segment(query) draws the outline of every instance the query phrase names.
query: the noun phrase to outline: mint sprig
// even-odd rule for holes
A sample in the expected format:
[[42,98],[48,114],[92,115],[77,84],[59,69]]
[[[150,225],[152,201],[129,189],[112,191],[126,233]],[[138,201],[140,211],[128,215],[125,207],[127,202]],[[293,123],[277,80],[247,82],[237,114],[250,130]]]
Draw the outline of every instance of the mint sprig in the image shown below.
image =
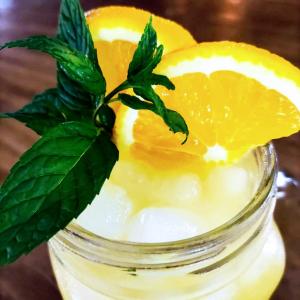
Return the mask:
[[[153,73],[154,70],[161,60],[163,53],[163,45],[157,45],[157,36],[156,32],[152,26],[152,19],[151,17],[146,27],[128,69],[127,80],[125,81],[108,95],[105,98],[105,103],[108,103],[114,96],[119,95],[112,101],[119,101],[133,109],[144,109],[149,110],[160,116],[171,131],[175,133],[180,132],[186,135],[186,139],[182,142],[185,143],[189,135],[189,131],[185,121],[181,115],[175,111],[168,109],[153,87],[159,85],[163,86],[170,90],[174,90],[175,88],[174,84],[166,76]],[[121,91],[132,88],[136,96],[120,93]]]
[[[12,262],[41,243],[48,240],[81,213],[100,191],[104,181],[108,178],[118,158],[118,150],[111,140],[111,135],[115,120],[115,113],[109,106],[109,102],[118,101],[134,109],[145,109],[153,112],[161,117],[173,132],[182,132],[188,137],[188,127],[180,114],[167,108],[155,90],[156,85],[164,86],[169,89],[175,88],[171,81],[165,76],[154,73],[154,69],[160,61],[163,53],[163,45],[158,46],[156,33],[152,26],[152,19],[148,22],[128,69],[127,79],[106,96],[106,83],[99,65],[95,48],[79,0],[62,0],[59,19],[58,37],[35,36],[22,40],[13,41],[0,46],[0,51],[6,48],[21,47],[40,51],[50,55],[57,60],[57,87],[36,95],[30,103],[18,111],[11,113],[1,113],[0,118],[14,118],[22,122],[42,136],[20,159],[12,169],[0,189],[0,265],[4,265]],[[136,95],[130,95],[123,92],[131,87]]]

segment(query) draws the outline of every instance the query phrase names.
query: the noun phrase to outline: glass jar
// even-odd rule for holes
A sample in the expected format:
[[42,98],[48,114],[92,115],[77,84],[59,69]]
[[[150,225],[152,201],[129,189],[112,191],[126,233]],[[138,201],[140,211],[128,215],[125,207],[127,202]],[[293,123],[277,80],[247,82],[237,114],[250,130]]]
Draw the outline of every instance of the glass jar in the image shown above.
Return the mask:
[[217,300],[268,300],[278,284],[283,273],[285,261],[285,253],[283,243],[279,232],[273,220],[273,212],[275,205],[277,167],[276,160],[276,155],[272,145],[258,148],[254,151],[260,175],[258,188],[252,200],[239,214],[221,226],[209,232],[189,239],[173,242],[154,244],[142,244],[109,240],[93,234],[73,223],[54,237],[49,244],[50,256],[59,287],[65,300],[144,299],[158,300],[179,299],[184,300],[193,299],[206,300],[210,299]]

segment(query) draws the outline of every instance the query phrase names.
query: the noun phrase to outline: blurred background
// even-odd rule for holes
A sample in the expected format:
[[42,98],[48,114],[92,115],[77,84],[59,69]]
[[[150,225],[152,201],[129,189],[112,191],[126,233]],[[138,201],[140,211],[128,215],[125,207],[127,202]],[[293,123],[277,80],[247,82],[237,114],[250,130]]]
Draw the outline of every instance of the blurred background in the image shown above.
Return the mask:
[[[149,10],[154,13],[177,21],[189,30],[198,41],[232,40],[250,43],[270,50],[284,57],[300,67],[300,0],[138,0],[81,0],[85,10],[100,6],[116,4],[123,5],[131,5]],[[284,193],[285,199],[279,199],[276,211],[276,219],[284,238],[287,250],[287,266],[285,275],[272,300],[300,300],[300,190],[296,183],[300,181],[300,134],[285,139],[276,141],[275,145],[279,155],[280,168],[289,176],[293,178]],[[14,111],[28,103],[33,95],[55,85],[55,63],[45,55],[18,49],[9,50],[0,54],[0,112]],[[49,265],[45,244],[10,267],[0,268],[0,300],[61,300]],[[43,34],[54,35],[57,23],[57,16],[59,5],[59,0],[0,0],[0,44],[8,40],[19,38],[35,34]],[[10,168],[22,153],[33,143],[37,136],[16,121],[8,120],[0,120],[0,183],[4,180]]]

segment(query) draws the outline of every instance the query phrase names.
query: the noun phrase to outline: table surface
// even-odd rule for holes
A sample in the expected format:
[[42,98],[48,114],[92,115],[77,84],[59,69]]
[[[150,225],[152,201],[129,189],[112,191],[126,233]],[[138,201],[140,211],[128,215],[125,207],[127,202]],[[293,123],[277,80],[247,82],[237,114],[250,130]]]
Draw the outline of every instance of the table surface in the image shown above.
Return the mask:
[[[149,10],[154,13],[177,21],[190,30],[198,41],[229,40],[248,42],[268,49],[283,56],[300,67],[300,0],[146,0],[82,0],[85,10],[102,5],[114,4],[131,5]],[[43,55],[23,50],[14,49],[9,51],[4,51],[0,56],[0,112],[13,111],[28,103],[33,95],[55,85],[55,66],[52,60]],[[0,268],[0,300],[61,300],[52,274],[45,244],[11,266]],[[34,34],[54,34],[57,21],[57,15],[59,4],[59,0],[0,0],[0,44],[8,40],[19,38]],[[283,279],[272,300],[300,300],[300,191],[296,187],[289,186],[286,199],[277,203],[276,218],[284,238],[287,250],[287,268]],[[33,143],[37,136],[16,121],[8,120],[0,120],[0,182],[2,182],[11,167],[20,155],[24,151]],[[300,181],[300,134],[285,139],[276,141],[275,145],[278,151],[281,170]]]

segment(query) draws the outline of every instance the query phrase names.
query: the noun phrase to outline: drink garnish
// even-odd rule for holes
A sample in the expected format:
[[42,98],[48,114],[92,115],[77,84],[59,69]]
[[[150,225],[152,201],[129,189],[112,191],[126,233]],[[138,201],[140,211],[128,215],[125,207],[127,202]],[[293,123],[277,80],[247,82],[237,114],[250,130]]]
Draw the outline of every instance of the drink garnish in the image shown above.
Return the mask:
[[[155,31],[150,18],[129,66],[127,80],[106,95],[106,82],[100,69],[94,44],[81,7],[78,0],[62,0],[59,21],[58,37],[35,36],[22,40],[13,41],[0,46],[0,51],[6,48],[21,47],[35,50],[50,54],[57,62],[57,87],[46,91],[34,97],[31,103],[13,113],[1,113],[1,118],[14,118],[22,122],[42,137],[24,154],[11,170],[0,190],[0,265],[9,264],[49,239],[79,215],[100,191],[104,181],[108,178],[118,158],[118,150],[111,139],[116,114],[108,105],[112,102],[119,101],[133,109],[149,110],[162,118],[172,132],[180,132],[188,136],[188,127],[180,114],[167,108],[152,86],[163,86],[170,90],[176,88],[166,76],[153,73],[154,68],[159,64],[163,53],[163,46],[158,44]],[[133,90],[129,94],[125,91],[129,89]]]

